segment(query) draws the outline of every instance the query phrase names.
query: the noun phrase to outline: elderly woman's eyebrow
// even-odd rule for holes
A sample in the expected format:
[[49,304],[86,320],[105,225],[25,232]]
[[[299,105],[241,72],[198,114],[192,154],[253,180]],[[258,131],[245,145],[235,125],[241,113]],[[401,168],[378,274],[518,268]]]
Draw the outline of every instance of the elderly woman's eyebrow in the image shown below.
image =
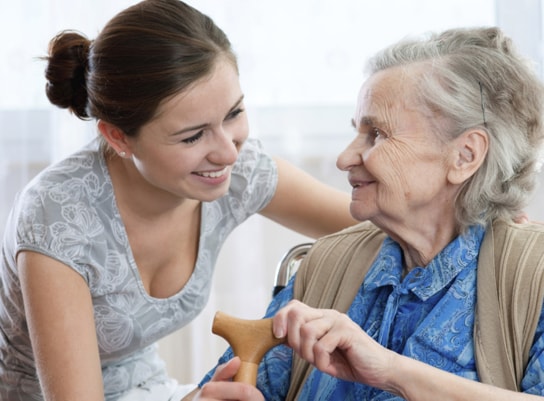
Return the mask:
[[359,119],[359,123],[357,125],[355,118],[352,118],[351,123],[354,128],[366,126],[367,127],[381,127],[387,129],[389,125],[384,121],[372,116],[364,116]]
[[359,123],[357,125],[355,118],[352,118],[351,123],[354,128],[356,128],[359,126],[371,126],[373,125],[373,121],[372,117],[366,116],[364,116],[359,119]]

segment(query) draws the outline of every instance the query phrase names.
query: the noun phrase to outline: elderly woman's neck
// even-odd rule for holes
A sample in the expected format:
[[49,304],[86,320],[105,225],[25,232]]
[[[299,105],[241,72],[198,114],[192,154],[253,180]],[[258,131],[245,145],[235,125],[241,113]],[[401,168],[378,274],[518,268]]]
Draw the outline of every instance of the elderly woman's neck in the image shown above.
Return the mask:
[[404,268],[407,273],[417,267],[424,267],[428,265],[434,257],[438,255],[458,234],[456,225],[453,221],[450,223],[443,223],[433,226],[421,224],[419,227],[410,229],[406,228],[395,234],[389,234],[393,239],[398,242],[403,251],[404,259]]

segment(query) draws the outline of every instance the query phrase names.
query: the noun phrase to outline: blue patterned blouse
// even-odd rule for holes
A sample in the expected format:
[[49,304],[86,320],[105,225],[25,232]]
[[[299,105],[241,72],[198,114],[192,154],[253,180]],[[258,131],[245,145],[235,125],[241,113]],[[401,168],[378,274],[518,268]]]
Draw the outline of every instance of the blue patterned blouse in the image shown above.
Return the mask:
[[[385,240],[379,254],[347,313],[353,321],[357,323],[379,343],[397,352],[466,378],[478,380],[474,356],[473,339],[474,314],[476,297],[476,271],[479,248],[485,231],[479,227],[473,227],[453,241],[425,267],[416,267],[402,279],[402,253],[399,245],[389,238]],[[387,392],[361,384],[340,380],[314,369],[305,384],[299,400],[358,400],[389,401],[402,399]],[[259,368],[257,386],[268,400],[284,400],[289,389],[291,358],[291,350],[286,346],[278,346],[266,354]],[[544,396],[544,315],[541,316],[530,355],[529,364],[522,382],[522,391]],[[270,303],[266,316],[272,316],[293,297],[292,282]],[[231,358],[232,354],[230,349],[221,357],[220,364]],[[201,385],[210,379],[213,370],[204,378]]]

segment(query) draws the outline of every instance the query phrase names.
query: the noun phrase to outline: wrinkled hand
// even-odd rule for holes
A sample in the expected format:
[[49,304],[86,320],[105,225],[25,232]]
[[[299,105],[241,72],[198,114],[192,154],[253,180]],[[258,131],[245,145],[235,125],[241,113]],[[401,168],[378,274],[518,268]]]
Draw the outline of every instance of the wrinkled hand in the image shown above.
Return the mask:
[[275,335],[281,337],[287,336],[287,343],[297,354],[323,372],[348,381],[355,381],[378,387],[383,386],[387,381],[387,377],[393,366],[396,354],[377,343],[346,315],[334,310],[316,309],[303,304],[298,301],[292,301],[277,313],[273,319],[273,327]]
[[201,401],[224,400],[235,401],[233,400],[244,401],[264,401],[264,397],[257,388],[249,384],[235,382],[231,381],[234,376],[240,367],[241,361],[237,356],[223,365],[218,366],[210,382],[206,383],[196,395],[193,399]]

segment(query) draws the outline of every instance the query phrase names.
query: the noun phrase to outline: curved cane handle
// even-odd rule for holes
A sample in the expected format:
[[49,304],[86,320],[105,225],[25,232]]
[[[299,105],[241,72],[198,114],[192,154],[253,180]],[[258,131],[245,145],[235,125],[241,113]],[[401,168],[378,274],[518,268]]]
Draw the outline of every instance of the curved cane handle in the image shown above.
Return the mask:
[[246,320],[233,317],[221,312],[216,312],[213,322],[212,328],[212,332],[224,338],[231,346],[235,355],[240,357],[242,363],[237,373],[234,377],[234,381],[256,385],[258,366],[265,353],[271,348],[284,342],[285,340],[274,337],[272,329],[272,319]]

